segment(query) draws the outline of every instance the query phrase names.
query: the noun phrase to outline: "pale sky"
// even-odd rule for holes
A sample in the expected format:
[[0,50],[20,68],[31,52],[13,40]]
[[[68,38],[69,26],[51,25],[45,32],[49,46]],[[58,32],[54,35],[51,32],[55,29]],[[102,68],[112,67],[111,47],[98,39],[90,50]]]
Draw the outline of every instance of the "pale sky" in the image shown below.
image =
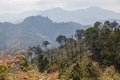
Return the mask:
[[57,7],[60,7],[64,9],[71,10],[80,9],[90,7],[95,6],[103,8],[117,12],[119,12],[120,14],[120,0],[0,0],[0,14],[5,13],[19,13],[32,10],[44,10]]

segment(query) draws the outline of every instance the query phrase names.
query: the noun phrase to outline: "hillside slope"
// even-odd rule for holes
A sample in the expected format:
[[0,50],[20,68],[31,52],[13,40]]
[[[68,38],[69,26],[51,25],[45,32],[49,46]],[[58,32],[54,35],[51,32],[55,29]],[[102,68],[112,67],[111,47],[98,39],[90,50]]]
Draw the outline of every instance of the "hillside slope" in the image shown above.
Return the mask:
[[1,35],[0,42],[0,48],[6,48],[16,43],[17,41],[19,44],[19,41],[24,48],[29,46],[33,46],[39,44],[44,40],[48,40],[52,43],[54,42],[56,37],[60,34],[61,34],[65,35],[70,36],[75,33],[73,32],[77,29],[84,29],[88,26],[83,26],[79,24],[73,22],[61,23],[56,23],[49,19],[50,18],[39,16],[33,16],[26,18],[23,22],[16,24],[8,23],[4,22],[6,23],[0,23],[0,37]]

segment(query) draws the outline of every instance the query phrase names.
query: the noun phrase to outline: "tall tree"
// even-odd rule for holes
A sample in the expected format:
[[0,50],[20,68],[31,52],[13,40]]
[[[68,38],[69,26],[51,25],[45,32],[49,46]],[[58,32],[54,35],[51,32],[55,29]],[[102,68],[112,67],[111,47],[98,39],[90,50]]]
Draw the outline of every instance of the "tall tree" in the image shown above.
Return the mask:
[[44,70],[46,70],[49,64],[49,61],[47,57],[43,55],[39,55],[38,60],[38,68],[40,72],[44,72]]
[[88,28],[85,32],[85,38],[86,44],[88,47],[88,49],[95,51],[96,46],[95,45],[96,40],[97,42],[98,34],[98,30],[96,28],[92,27]]
[[107,29],[110,25],[110,21],[105,21],[104,24],[105,27],[106,25]]
[[44,46],[46,50],[48,49],[48,45],[50,45],[50,42],[46,40],[42,42],[43,45],[41,46]]
[[35,56],[36,56],[42,53],[42,49],[41,49],[40,45],[36,45],[38,46],[34,46],[32,49],[32,50],[35,54]]
[[116,27],[117,29],[118,23],[116,21],[112,21],[114,22],[111,22],[109,28],[110,26],[111,30],[112,32]]
[[96,23],[95,21],[94,27],[99,30],[102,28],[102,23],[98,21]]
[[57,41],[60,45],[60,47],[66,44],[67,39],[66,36],[62,35],[59,35],[56,39],[56,43]]
[[75,39],[76,37],[78,41],[79,40],[83,37],[84,33],[84,30],[82,29],[80,30],[76,30],[75,33]]

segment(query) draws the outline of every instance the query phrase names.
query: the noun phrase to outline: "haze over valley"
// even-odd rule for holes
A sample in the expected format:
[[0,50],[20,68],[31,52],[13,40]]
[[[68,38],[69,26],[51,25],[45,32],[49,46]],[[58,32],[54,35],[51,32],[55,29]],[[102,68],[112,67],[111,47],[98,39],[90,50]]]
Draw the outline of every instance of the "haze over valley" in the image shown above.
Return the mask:
[[120,0],[0,0],[0,80],[120,80]]
[[90,25],[95,23],[93,22],[100,21],[111,20],[115,20],[120,21],[119,19],[120,17],[120,13],[105,9],[99,7],[95,7],[96,6],[92,7],[89,7],[84,9],[70,10],[66,10],[59,7],[53,8],[46,10],[41,10],[43,11],[37,10],[28,11],[17,14],[12,13],[4,14],[0,15],[0,21],[2,22],[6,22],[19,23],[21,22],[26,18],[30,16],[35,16],[40,15],[44,17],[48,17],[50,19],[55,22],[74,22],[85,25]]

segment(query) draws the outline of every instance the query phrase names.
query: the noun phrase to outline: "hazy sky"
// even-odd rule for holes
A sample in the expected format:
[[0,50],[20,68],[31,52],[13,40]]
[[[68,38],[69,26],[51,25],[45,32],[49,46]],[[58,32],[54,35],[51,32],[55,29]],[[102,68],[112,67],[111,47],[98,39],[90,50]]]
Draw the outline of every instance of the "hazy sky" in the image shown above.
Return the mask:
[[56,7],[59,7],[70,10],[85,8],[93,6],[96,6],[104,8],[110,10],[118,12],[120,12],[120,0],[0,0],[0,14],[3,13],[16,13],[32,10],[43,10]]

